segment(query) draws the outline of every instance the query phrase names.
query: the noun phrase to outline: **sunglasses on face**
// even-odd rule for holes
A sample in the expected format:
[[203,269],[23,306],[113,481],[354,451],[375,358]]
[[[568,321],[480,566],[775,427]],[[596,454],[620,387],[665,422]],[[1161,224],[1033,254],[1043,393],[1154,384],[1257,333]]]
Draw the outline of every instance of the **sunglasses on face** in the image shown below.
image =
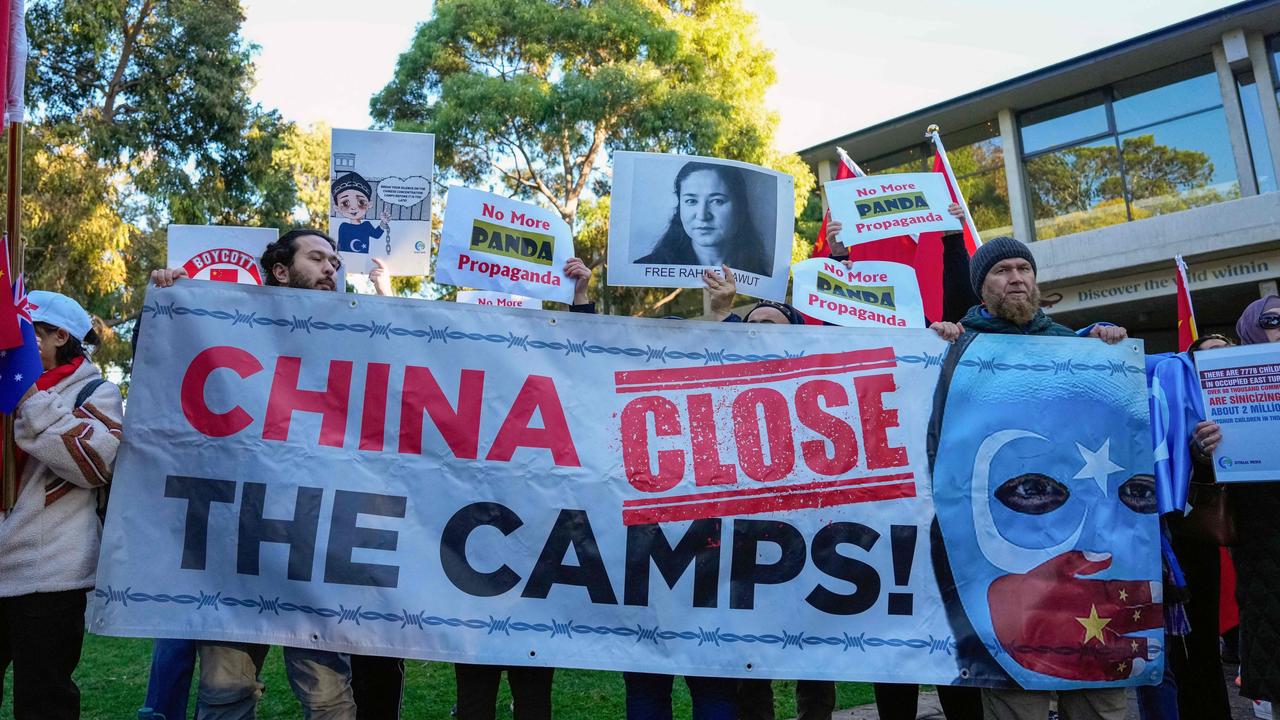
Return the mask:
[[1259,317],[1257,323],[1260,328],[1267,329],[1273,329],[1280,328],[1280,314],[1264,314]]

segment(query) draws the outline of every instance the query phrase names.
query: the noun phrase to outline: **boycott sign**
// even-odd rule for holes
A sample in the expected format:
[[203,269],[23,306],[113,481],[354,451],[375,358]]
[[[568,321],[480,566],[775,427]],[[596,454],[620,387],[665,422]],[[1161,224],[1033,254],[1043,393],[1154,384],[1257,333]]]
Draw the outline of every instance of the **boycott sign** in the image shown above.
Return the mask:
[[920,328],[926,325],[918,282],[913,267],[899,263],[870,261],[854,263],[851,268],[828,258],[814,258],[793,265],[793,303],[801,312],[814,318],[846,327],[879,327]]
[[[230,226],[174,225],[167,228],[167,268],[184,268],[191,279],[258,285],[265,284],[259,260],[266,247],[277,239],[278,231],[273,228]],[[345,291],[345,268],[340,268],[335,279],[338,291]]]
[[846,246],[852,246],[885,238],[925,232],[959,230],[962,222],[947,212],[951,197],[942,174],[930,172],[865,176],[825,182],[824,187],[832,218],[844,226],[836,238]]
[[277,239],[278,233],[274,228],[219,226],[170,225],[167,232],[168,250],[167,267],[185,269],[192,279],[261,285],[263,280],[258,260],[266,246]]
[[573,256],[573,239],[568,225],[553,211],[490,193],[453,185],[449,191],[441,242],[436,261],[435,277],[439,282],[567,303],[572,302],[573,284],[563,273],[564,264]]
[[[458,662],[575,667],[701,675],[1003,685],[1062,688],[1156,682],[1162,674],[1157,517],[1138,502],[1152,467],[1140,342],[986,335],[947,345],[926,329],[858,331],[648,320],[367,297],[356,303],[326,292],[188,282],[148,292],[126,427],[88,626],[102,634],[246,641]],[[941,428],[936,460],[930,460],[930,424]]]
[[460,290],[457,294],[456,301],[460,303],[499,307],[506,307],[532,309],[542,309],[541,301],[535,299],[517,295],[513,295],[491,291],[467,290]]
[[1280,481],[1280,450],[1274,441],[1280,424],[1280,350],[1270,344],[1254,344],[1195,353],[1195,360],[1207,417],[1222,427],[1222,440],[1214,453],[1215,475],[1219,482]]

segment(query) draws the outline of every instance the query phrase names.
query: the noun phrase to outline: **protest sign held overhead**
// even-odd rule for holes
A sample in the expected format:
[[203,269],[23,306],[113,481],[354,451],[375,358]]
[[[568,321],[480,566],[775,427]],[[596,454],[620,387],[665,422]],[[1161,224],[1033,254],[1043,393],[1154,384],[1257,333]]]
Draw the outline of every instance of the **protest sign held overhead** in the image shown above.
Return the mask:
[[934,231],[960,230],[963,224],[947,211],[952,200],[943,175],[939,173],[907,173],[857,177],[823,183],[832,218],[843,225],[837,239],[847,247],[891,237]]
[[809,317],[845,327],[876,327],[925,328],[924,307],[914,268],[900,263],[872,261],[855,262],[851,269],[838,261],[827,258],[815,258],[794,264],[791,269],[793,283],[791,291],[792,305]]
[[167,267],[185,269],[191,279],[264,285],[259,260],[265,248],[279,236],[275,228],[187,225],[169,225],[167,231]]
[[[260,265],[260,259],[267,246],[278,238],[279,232],[274,228],[174,224],[167,227],[167,267],[184,269],[191,279],[258,285],[265,285],[264,270]],[[338,292],[346,291],[346,266],[339,269],[334,279]]]
[[1280,448],[1275,441],[1280,428],[1280,346],[1270,343],[1216,349],[1211,352],[1196,352],[1194,358],[1202,390],[1202,397],[1207,419],[1221,426],[1222,440],[1213,454],[1215,479],[1220,482],[1280,481]]
[[574,254],[572,233],[567,223],[554,211],[487,192],[453,185],[449,190],[440,246],[436,259],[434,279],[438,282],[567,303],[572,301],[574,283],[563,274],[564,265]]
[[[736,677],[767,667],[770,677],[970,684],[1018,683],[1039,689],[1151,683],[1161,676],[1158,554],[1156,516],[1098,496],[1097,482],[1151,472],[1141,345],[991,335],[953,350],[927,329],[858,331],[697,323],[474,307],[458,304],[189,282],[147,294],[134,388],[89,623],[100,634],[242,641],[473,663],[553,666]],[[974,491],[935,502],[928,441],[939,378],[955,376],[942,427],[962,436],[937,462],[949,485],[988,473]],[[1059,478],[1092,471],[1063,506],[990,510],[1023,497],[1005,481],[1014,467]],[[1115,622],[1125,670],[1098,666],[1074,618],[1090,616],[1089,603]],[[1107,581],[1056,573],[1083,550],[1116,558]],[[1055,650],[1046,664],[1020,629],[1026,612],[1043,619]],[[1008,412],[977,416],[985,397],[1011,382],[1021,388]],[[949,556],[962,592],[943,593],[933,567]],[[1094,597],[1102,585],[1129,593],[1124,607]],[[996,586],[1015,588],[1016,607],[986,598]],[[1096,418],[1065,433],[1061,414]],[[1077,368],[1068,378],[1041,370],[1071,360]],[[1150,622],[1119,621],[1135,609]],[[1104,508],[1083,518],[1081,502]]]
[[464,304],[471,304],[494,307],[502,307],[532,309],[542,309],[542,302],[534,298],[492,291],[480,290],[460,290],[457,294],[456,302]]
[[620,286],[701,288],[703,270],[721,271],[721,264],[730,266],[740,294],[781,301],[785,297],[793,236],[794,212],[794,181],[789,175],[746,163],[703,157],[618,151],[615,155],[608,246],[609,285]]
[[330,213],[330,233],[338,243],[344,266],[352,273],[368,273],[374,268],[370,258],[382,259],[390,276],[421,276],[426,273],[430,254],[431,208],[431,180],[433,171],[434,139],[432,135],[418,133],[333,129],[331,142]]

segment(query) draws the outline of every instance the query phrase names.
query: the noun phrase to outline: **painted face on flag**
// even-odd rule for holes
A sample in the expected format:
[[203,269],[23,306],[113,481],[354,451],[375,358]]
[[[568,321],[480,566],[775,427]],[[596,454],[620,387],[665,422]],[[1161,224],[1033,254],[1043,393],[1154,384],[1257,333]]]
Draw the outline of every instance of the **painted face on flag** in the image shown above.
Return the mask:
[[1107,350],[1097,341],[1026,337],[980,334],[964,351],[949,385],[933,478],[936,509],[961,604],[975,631],[1001,666],[1022,685],[1067,688],[1140,676],[1158,679],[1162,629],[1160,559],[1143,356],[1126,342]]

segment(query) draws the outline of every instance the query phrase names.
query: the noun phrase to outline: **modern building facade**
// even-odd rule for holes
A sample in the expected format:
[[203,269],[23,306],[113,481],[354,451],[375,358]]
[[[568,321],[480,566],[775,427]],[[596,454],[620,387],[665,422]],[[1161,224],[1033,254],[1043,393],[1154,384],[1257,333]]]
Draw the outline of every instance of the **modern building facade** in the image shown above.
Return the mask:
[[869,173],[928,171],[932,149],[923,136],[927,125],[938,124],[953,167],[982,237],[1010,234],[1033,245],[1046,312],[1070,326],[1107,319],[1146,339],[1149,351],[1172,350],[1176,342],[1173,256],[1182,253],[1189,266],[1193,300],[1201,331],[1234,334],[1234,320],[1249,301],[1275,292],[1280,275],[1280,72],[1280,0],[1249,0],[816,145],[800,152],[822,182],[834,178],[839,145]]

